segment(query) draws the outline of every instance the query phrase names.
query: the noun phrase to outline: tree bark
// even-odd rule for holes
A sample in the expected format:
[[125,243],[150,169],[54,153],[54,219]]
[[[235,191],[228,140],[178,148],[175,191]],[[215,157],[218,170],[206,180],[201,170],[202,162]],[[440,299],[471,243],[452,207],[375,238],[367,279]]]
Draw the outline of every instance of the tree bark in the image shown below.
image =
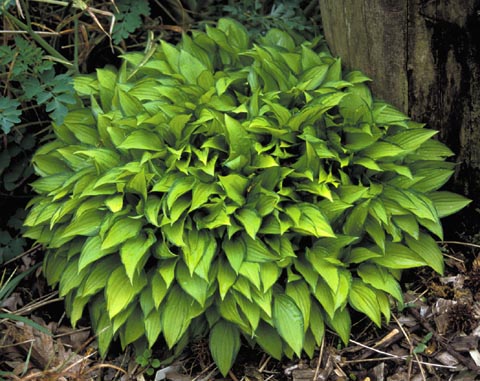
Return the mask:
[[456,153],[459,164],[453,180],[454,189],[480,201],[480,0],[319,0],[325,37],[333,54],[341,57],[345,68],[349,70],[361,70],[373,80],[371,86],[374,96],[388,101],[417,121],[427,123],[429,128],[439,130],[439,139],[446,144]]

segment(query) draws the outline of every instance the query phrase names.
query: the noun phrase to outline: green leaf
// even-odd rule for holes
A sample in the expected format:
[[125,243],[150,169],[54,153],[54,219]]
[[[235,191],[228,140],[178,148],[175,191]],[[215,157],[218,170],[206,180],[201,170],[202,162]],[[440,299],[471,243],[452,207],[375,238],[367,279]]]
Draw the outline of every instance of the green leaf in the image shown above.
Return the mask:
[[279,259],[277,255],[276,255],[259,239],[254,240],[248,236],[242,235],[243,240],[245,244],[246,249],[246,253],[245,260],[251,262],[263,263],[266,262],[274,261]]
[[311,298],[310,290],[305,282],[301,281],[297,281],[288,283],[285,292],[292,300],[294,300],[301,312],[303,317],[304,328],[305,332],[308,328],[310,324]]
[[141,220],[128,218],[124,218],[118,219],[113,225],[108,232],[101,246],[101,250],[106,250],[114,247],[124,242],[129,239],[137,236],[141,229],[143,225]]
[[197,209],[206,204],[211,196],[219,191],[217,184],[211,184],[200,182],[194,184],[192,191],[192,199],[189,211],[190,212]]
[[221,18],[218,22],[218,30],[225,32],[230,44],[237,52],[241,52],[245,51],[248,47],[249,43],[249,35],[247,30],[244,25],[235,20],[231,18]]
[[358,204],[354,208],[349,214],[343,227],[343,232],[347,235],[360,237],[365,229],[365,223],[367,215],[368,215],[369,209],[370,200],[366,200]]
[[86,267],[90,264],[107,255],[113,252],[112,250],[102,250],[101,247],[102,242],[100,236],[94,236],[88,238],[83,246],[78,263],[78,270],[80,271]]
[[429,198],[433,203],[435,208],[437,211],[439,219],[440,218],[446,217],[455,213],[459,211],[468,205],[473,201],[460,195],[451,192],[443,191],[438,191],[427,194]]
[[382,267],[372,264],[361,264],[357,270],[358,274],[362,280],[364,282],[371,285],[377,289],[385,291],[391,295],[401,303],[403,302],[402,290],[400,286],[396,280],[387,270]]
[[144,318],[142,312],[139,308],[136,308],[130,315],[127,320],[125,325],[120,332],[120,336],[122,345],[122,348],[125,348],[128,344],[132,343],[141,337],[145,332],[145,325]]
[[77,292],[78,296],[85,297],[91,296],[104,289],[112,272],[118,268],[118,259],[113,256],[102,259],[97,262],[93,269],[86,278],[83,283],[79,288]]
[[387,137],[385,140],[389,142],[397,145],[406,150],[414,150],[418,148],[426,141],[438,133],[438,131],[422,128],[418,129],[409,129],[401,132],[392,136]]
[[320,307],[316,301],[312,301],[311,305],[310,316],[310,330],[314,336],[316,344],[320,347],[322,343],[324,337],[325,331],[325,326],[323,316]]
[[304,340],[304,318],[302,313],[290,296],[280,294],[274,297],[274,303],[273,316],[275,327],[280,335],[290,347],[291,347],[298,357],[300,357],[302,351]]
[[235,282],[237,278],[237,275],[230,265],[222,258],[220,258],[219,261],[217,277],[219,291],[221,299],[223,300],[229,290]]
[[191,276],[193,274],[197,266],[201,260],[205,256],[212,256],[208,254],[212,251],[215,252],[215,242],[212,237],[211,233],[204,230],[196,231],[198,230],[186,230],[184,234],[185,238],[185,245],[182,249],[183,253],[183,257]]
[[252,334],[257,328],[260,320],[261,310],[259,306],[254,302],[247,299],[243,296],[236,292],[233,293],[238,305],[248,321],[249,325],[251,328],[247,333]]
[[313,266],[316,271],[325,281],[334,293],[337,290],[339,282],[338,265],[334,263],[328,258],[322,258],[322,254],[306,248],[306,256],[308,260]]
[[153,275],[153,276],[151,280],[151,291],[154,303],[155,308],[158,309],[160,305],[167,293],[168,288],[166,283],[160,274],[158,272]]
[[243,239],[239,238],[233,239],[223,239],[222,247],[225,253],[229,263],[233,270],[238,274],[241,265],[245,259],[246,254],[247,250],[246,245]]
[[116,87],[115,89],[121,111],[123,112],[124,116],[135,116],[145,111],[144,107],[140,101],[131,95],[126,92],[122,91],[120,88]]
[[274,358],[278,360],[282,359],[283,349],[282,351],[283,344],[281,338],[276,330],[273,327],[261,321],[259,326],[255,332],[255,337],[256,341],[264,351]]
[[313,204],[299,203],[299,204],[288,206],[285,210],[288,216],[292,218],[295,222],[293,230],[306,234],[312,235],[316,237],[336,237],[328,221],[319,208]]
[[374,291],[362,282],[356,279],[353,279],[349,295],[349,302],[352,307],[359,311],[364,313],[379,327],[381,327],[381,313],[379,305]]
[[316,285],[316,288],[314,292],[315,297],[320,303],[327,314],[332,319],[336,310],[336,305],[333,293],[329,286],[328,286],[326,282],[321,279],[319,279]]
[[350,314],[348,308],[343,308],[345,309],[340,309],[336,311],[333,317],[327,319],[327,323],[337,332],[344,344],[347,345],[350,338],[351,322]]
[[174,286],[170,291],[167,298],[162,316],[162,329],[167,344],[170,349],[177,343],[189,327],[191,319],[194,317],[194,312],[192,308],[193,299],[181,290],[178,286]]
[[237,327],[230,323],[220,319],[212,328],[210,333],[209,346],[212,356],[215,362],[223,376],[226,377],[234,362],[240,348],[240,335]]
[[417,220],[414,216],[410,215],[398,215],[400,216],[396,216],[392,217],[392,220],[396,226],[397,226],[408,234],[416,239],[418,239],[419,233],[419,226]]
[[73,237],[78,235],[87,236],[93,236],[98,234],[100,226],[105,216],[103,212],[96,210],[88,211],[80,216],[73,219],[71,223],[68,225],[63,233],[63,237]]
[[78,271],[78,261],[70,261],[66,268],[63,272],[60,279],[59,294],[62,298],[72,290],[77,288],[89,273],[86,271]]
[[162,328],[161,323],[161,315],[160,311],[152,310],[144,320],[145,330],[145,335],[146,335],[149,347],[153,346],[157,340]]
[[248,179],[240,175],[236,174],[232,174],[225,176],[218,176],[220,184],[224,189],[227,196],[229,198],[239,206],[243,206],[245,203],[245,195],[247,187],[249,183]]
[[263,291],[266,292],[276,283],[282,272],[277,263],[267,262],[260,264],[260,275],[261,281],[263,285]]
[[167,207],[171,210],[173,205],[177,199],[191,190],[195,180],[191,177],[181,177],[174,182],[167,194],[166,201]]
[[415,252],[403,245],[397,243],[387,242],[386,241],[385,252],[382,256],[372,258],[371,261],[380,265],[387,268],[396,269],[405,269],[417,267],[424,266],[426,265],[425,261]]
[[424,233],[420,232],[418,239],[408,236],[406,236],[406,242],[409,248],[425,261],[425,263],[438,273],[443,275],[444,267],[444,263],[443,256],[440,249],[435,241],[431,236]]
[[148,195],[145,203],[145,207],[144,211],[147,221],[157,227],[159,227],[159,219],[158,221],[159,216],[160,208],[163,202],[163,199],[158,197],[154,195]]
[[193,84],[197,84],[197,79],[203,71],[207,70],[207,68],[200,60],[184,50],[181,50],[179,55],[178,62],[179,69],[180,73],[184,76],[188,83]]
[[385,241],[386,237],[385,235],[385,231],[380,223],[376,220],[370,216],[368,216],[366,220],[365,227],[365,229],[373,240],[377,245],[379,247],[384,251],[385,249]]

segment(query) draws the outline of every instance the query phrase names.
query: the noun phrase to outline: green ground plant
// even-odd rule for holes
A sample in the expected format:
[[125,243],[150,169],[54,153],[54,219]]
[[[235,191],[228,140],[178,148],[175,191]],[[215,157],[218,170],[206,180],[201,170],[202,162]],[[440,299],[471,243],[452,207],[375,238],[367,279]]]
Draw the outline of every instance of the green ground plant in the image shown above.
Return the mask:
[[73,325],[79,320],[88,305],[101,353],[106,353],[112,340],[118,337],[123,347],[131,343],[151,347],[161,339],[171,348],[184,346],[196,335],[209,335],[210,351],[222,374],[227,374],[243,341],[259,346],[273,357],[312,355],[323,339],[325,324],[337,332],[344,343],[349,341],[352,308],[365,314],[378,326],[390,317],[390,297],[402,304],[401,270],[425,265],[442,274],[443,257],[433,237],[442,238],[441,218],[462,209],[469,201],[461,196],[438,189],[452,176],[454,164],[446,161],[453,152],[433,138],[436,132],[414,122],[388,104],[373,99],[367,86],[368,78],[359,72],[342,73],[340,60],[333,58],[319,41],[298,41],[277,28],[252,41],[244,26],[230,19],[221,19],[216,27],[207,26],[206,32],[194,31],[175,46],[163,41],[148,59],[141,53],[127,53],[119,70],[109,67],[74,79],[78,100],[61,123],[53,123],[55,139],[39,148],[32,162],[40,178],[31,185],[38,194],[30,204],[26,236],[47,247],[43,270],[51,285],[58,284]]

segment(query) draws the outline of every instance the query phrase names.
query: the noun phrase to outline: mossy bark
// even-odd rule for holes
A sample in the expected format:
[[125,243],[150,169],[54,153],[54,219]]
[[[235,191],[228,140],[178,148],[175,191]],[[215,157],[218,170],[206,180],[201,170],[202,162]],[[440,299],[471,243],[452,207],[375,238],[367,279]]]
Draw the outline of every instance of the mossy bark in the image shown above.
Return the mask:
[[460,163],[456,172],[453,185],[456,190],[466,194],[473,199],[480,200],[480,0],[319,0],[325,36],[328,44],[334,55],[341,57],[345,68],[362,70],[373,79],[372,88],[374,95],[393,104],[417,121],[427,123],[429,127],[439,131],[439,139],[448,145],[456,154],[456,160]]

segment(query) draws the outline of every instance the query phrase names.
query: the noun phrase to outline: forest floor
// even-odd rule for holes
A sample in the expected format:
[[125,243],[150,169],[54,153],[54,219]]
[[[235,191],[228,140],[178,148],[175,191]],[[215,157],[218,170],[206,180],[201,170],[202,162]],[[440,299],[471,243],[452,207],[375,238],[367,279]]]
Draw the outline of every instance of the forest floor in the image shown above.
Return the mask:
[[[405,275],[405,304],[402,309],[394,308],[390,322],[379,328],[361,316],[354,316],[351,340],[347,347],[341,345],[337,336],[328,330],[323,345],[315,354],[315,358],[277,361],[255,350],[243,347],[228,378],[237,381],[314,380],[399,381],[417,381],[436,380],[467,381],[480,380],[480,353],[478,349],[480,334],[480,246],[458,242],[443,245],[446,263],[445,273],[441,276],[427,269],[411,271]],[[182,357],[169,365],[159,366],[155,350],[150,360],[150,365],[140,366],[130,350],[102,360],[96,350],[95,338],[88,326],[72,328],[63,312],[63,302],[55,292],[51,292],[38,269],[30,277],[24,280],[1,306],[0,325],[0,380],[59,380],[146,381],[150,380],[195,381],[222,380],[221,376],[210,357],[206,341],[198,341],[191,346]],[[20,272],[34,266],[37,254],[33,252],[22,257]],[[22,322],[23,317],[30,319],[48,331],[51,335]],[[5,314],[16,315],[17,319],[5,319]]]

